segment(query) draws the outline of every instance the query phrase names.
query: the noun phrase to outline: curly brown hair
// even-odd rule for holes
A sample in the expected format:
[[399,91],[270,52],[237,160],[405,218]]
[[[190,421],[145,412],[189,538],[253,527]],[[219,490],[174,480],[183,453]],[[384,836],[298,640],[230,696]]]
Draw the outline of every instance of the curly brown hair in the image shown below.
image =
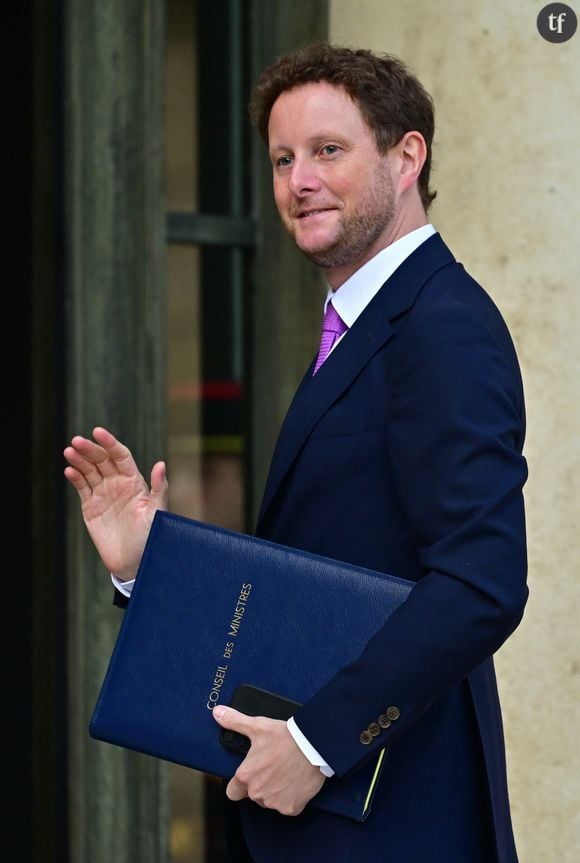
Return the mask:
[[427,156],[417,183],[425,211],[437,195],[429,189],[434,122],[434,106],[430,96],[417,79],[399,58],[388,54],[377,54],[365,49],[353,49],[317,42],[282,56],[263,71],[254,84],[249,105],[251,119],[264,141],[268,144],[268,124],[271,110],[277,98],[284,92],[300,85],[322,81],[344,88],[359,108],[367,124],[374,132],[379,152],[384,153],[393,146],[409,131],[419,131],[427,144]]

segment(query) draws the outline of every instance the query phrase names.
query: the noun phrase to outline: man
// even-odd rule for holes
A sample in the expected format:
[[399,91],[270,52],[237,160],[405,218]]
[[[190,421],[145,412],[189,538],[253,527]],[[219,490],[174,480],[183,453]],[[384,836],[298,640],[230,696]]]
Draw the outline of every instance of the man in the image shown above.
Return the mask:
[[[372,638],[359,658],[341,671],[287,723],[215,708],[217,723],[250,736],[252,747],[227,789],[232,859],[271,863],[329,861],[333,863],[514,863],[517,859],[510,820],[501,719],[492,656],[519,623],[527,597],[523,484],[524,401],[517,360],[507,328],[490,298],[456,261],[425,215],[435,195],[428,188],[434,125],[431,98],[397,58],[317,44],[280,59],[262,74],[253,92],[253,116],[271,154],[275,201],[285,226],[302,253],[323,269],[329,286],[320,354],[309,368],[289,410],[273,458],[256,532],[269,539],[417,581],[411,596]],[[94,441],[76,436],[66,450],[67,477],[80,494],[85,521],[108,569],[116,574],[118,587],[134,577],[154,510],[166,505],[167,483],[162,462],[153,467],[149,489],[127,449],[105,429],[94,429]],[[357,769],[388,744],[388,754],[369,818],[359,824],[306,805],[322,786]]]

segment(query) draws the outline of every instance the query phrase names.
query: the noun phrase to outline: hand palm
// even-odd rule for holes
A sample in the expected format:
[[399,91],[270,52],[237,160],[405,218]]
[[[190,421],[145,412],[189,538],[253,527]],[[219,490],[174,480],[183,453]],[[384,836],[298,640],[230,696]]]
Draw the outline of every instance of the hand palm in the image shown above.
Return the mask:
[[167,505],[167,486],[164,463],[158,462],[151,472],[151,490],[138,469],[129,450],[104,429],[98,428],[92,432],[96,443],[77,435],[63,453],[69,464],[64,473],[79,494],[83,518],[88,531],[106,568],[122,579],[133,578],[137,570],[155,511]]
[[156,507],[152,505],[150,492],[142,476],[139,483],[126,477],[105,478],[100,488],[80,507],[88,531],[107,569],[116,574],[127,568],[137,569]]

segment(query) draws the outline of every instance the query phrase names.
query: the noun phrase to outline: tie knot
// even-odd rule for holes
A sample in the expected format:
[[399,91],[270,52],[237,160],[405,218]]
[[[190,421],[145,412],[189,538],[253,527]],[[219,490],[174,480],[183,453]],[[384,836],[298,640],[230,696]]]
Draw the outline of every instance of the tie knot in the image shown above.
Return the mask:
[[333,332],[341,336],[348,328],[337,312],[332,303],[332,301],[330,301],[327,306],[323,322],[323,331]]
[[326,359],[332,348],[338,339],[349,329],[334,308],[331,301],[329,302],[324,316],[320,346],[318,355],[313,373],[315,374]]

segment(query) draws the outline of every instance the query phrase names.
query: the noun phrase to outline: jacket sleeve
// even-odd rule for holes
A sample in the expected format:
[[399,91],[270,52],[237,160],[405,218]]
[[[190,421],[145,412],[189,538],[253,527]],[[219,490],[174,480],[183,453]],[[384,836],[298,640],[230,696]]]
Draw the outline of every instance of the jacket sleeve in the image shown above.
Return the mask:
[[[525,425],[523,394],[517,361],[507,329],[468,308],[459,309],[438,309],[408,322],[393,360],[396,371],[385,441],[404,513],[418,551],[422,575],[407,601],[387,620],[356,660],[339,671],[294,717],[298,727],[339,776],[353,770],[411,726],[437,697],[459,682],[500,647],[520,621],[527,598],[525,521],[522,490],[528,473],[522,451]],[[371,742],[361,734],[390,708],[394,721]]]
[[129,598],[116,589],[114,589],[113,598],[113,604],[120,608],[126,609],[128,605]]

